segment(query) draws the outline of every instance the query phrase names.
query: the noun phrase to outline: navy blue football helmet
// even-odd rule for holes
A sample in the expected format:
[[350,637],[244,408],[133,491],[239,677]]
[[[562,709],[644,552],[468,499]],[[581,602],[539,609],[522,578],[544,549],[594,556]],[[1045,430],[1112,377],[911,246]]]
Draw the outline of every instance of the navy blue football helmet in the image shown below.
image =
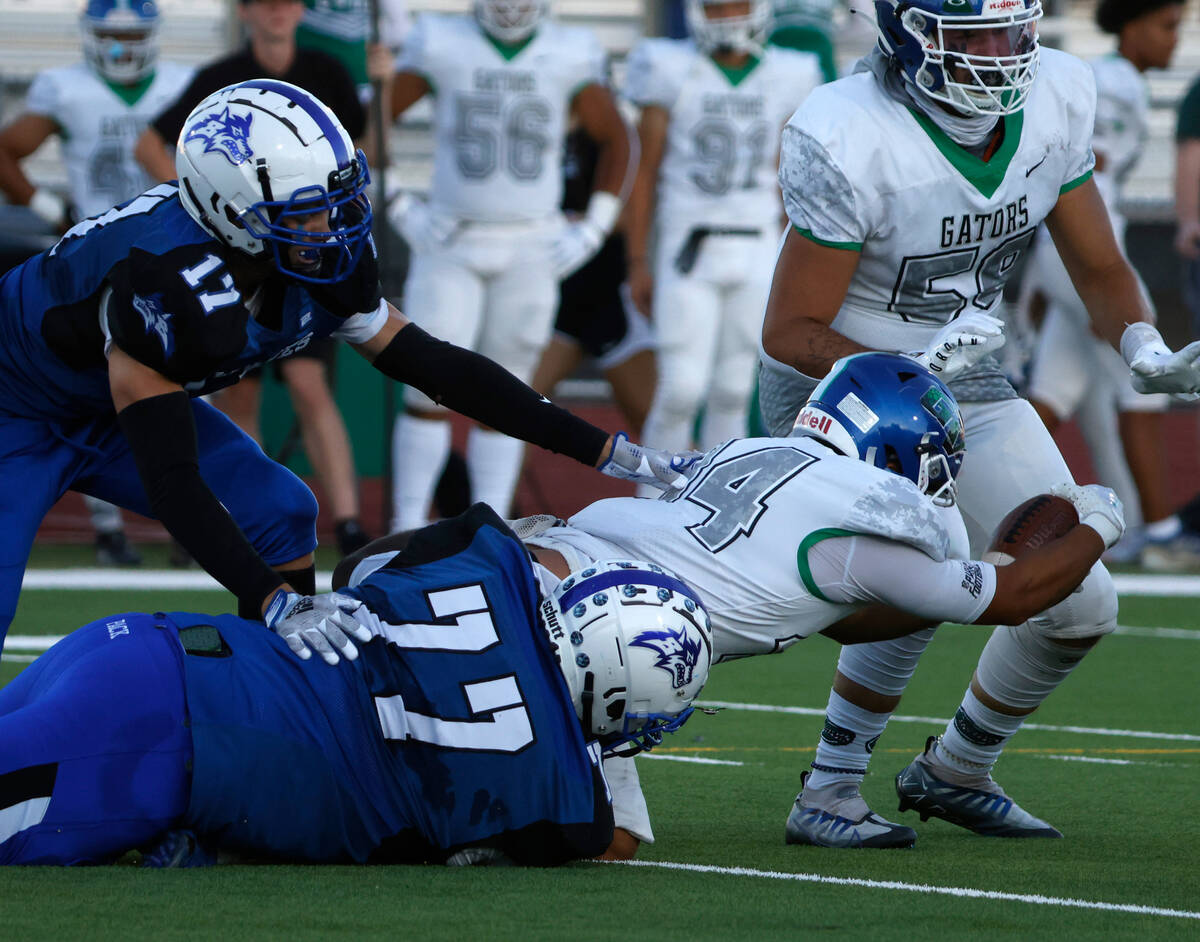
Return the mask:
[[907,356],[871,351],[839,359],[811,395],[796,419],[792,434],[817,438],[845,455],[905,476],[940,506],[951,506],[955,500],[955,479],[960,469],[965,449],[962,417],[958,404],[945,383]]
[[89,0],[80,18],[83,48],[86,61],[104,78],[119,84],[133,84],[152,72],[158,54],[157,33],[159,22],[159,12],[154,0]]
[[988,114],[1001,116],[1021,110],[1036,76],[1040,55],[1036,25],[1042,14],[1041,0],[875,0],[879,48],[888,55],[923,94],[963,114]]

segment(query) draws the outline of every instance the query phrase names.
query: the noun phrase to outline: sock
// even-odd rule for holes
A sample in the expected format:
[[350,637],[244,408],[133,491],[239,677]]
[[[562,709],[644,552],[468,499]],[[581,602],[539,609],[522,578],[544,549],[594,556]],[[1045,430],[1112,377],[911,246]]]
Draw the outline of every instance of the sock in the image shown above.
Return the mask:
[[953,770],[966,775],[977,775],[988,772],[994,765],[1007,741],[1019,728],[1026,717],[999,713],[983,705],[968,687],[960,706],[937,746],[937,758]]
[[521,470],[524,442],[494,431],[473,427],[468,437],[466,459],[472,500],[486,502],[502,517],[509,517],[512,499]]
[[1145,525],[1144,530],[1146,537],[1151,541],[1159,542],[1173,539],[1182,532],[1182,523],[1178,515],[1173,515]]
[[437,481],[448,456],[451,444],[451,429],[448,421],[419,418],[405,413],[397,417],[393,431],[392,452],[393,458],[392,533],[424,527],[428,522],[428,510]]
[[861,781],[865,775],[871,754],[891,715],[871,712],[850,702],[831,690],[824,725],[806,785],[816,789],[842,781]]

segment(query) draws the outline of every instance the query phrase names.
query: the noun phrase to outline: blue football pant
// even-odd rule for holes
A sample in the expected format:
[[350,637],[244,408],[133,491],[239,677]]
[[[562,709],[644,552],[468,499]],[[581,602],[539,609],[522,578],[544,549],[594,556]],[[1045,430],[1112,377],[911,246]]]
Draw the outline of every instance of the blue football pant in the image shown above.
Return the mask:
[[[0,415],[0,644],[14,615],[25,566],[39,526],[48,511],[69,489],[94,496],[146,516],[151,516],[148,500],[127,443],[113,417],[96,419],[74,425]],[[197,428],[200,474],[266,562],[274,566],[299,558],[315,549],[317,502],[308,487],[286,468],[266,456],[258,445],[221,412],[199,399],[191,403]]]
[[0,691],[0,864],[74,864],[110,862],[128,850],[149,843],[180,820],[187,809],[190,792],[192,751],[179,642],[175,630],[155,627],[155,619],[145,613],[111,616],[82,627],[49,649]]

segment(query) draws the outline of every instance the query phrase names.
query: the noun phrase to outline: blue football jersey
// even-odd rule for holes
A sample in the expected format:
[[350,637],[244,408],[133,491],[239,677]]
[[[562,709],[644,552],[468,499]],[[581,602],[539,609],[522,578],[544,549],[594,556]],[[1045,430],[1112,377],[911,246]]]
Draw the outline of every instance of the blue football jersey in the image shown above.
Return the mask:
[[[185,677],[195,753],[189,824],[225,848],[302,860],[442,861],[459,848],[493,847],[520,863],[544,865],[601,853],[611,840],[613,820],[596,744],[586,743],[554,654],[537,621],[537,590],[524,546],[484,504],[424,535],[348,593],[363,599],[373,612],[373,641],[359,645],[359,659],[330,667],[317,658],[301,661],[259,624],[235,618],[173,615],[185,642]],[[198,646],[187,639],[207,624],[216,643]]]
[[179,201],[176,184],[161,184],[105,213],[78,223],[53,247],[9,271],[0,282],[0,411],[36,418],[59,419],[92,416],[113,411],[107,376],[106,343],[110,340],[135,359],[183,386],[191,395],[202,395],[231,384],[251,369],[304,348],[312,339],[331,335],[351,316],[376,310],[381,302],[373,246],[364,251],[357,270],[343,283],[327,286],[302,283],[274,271],[250,298],[244,297],[235,285],[228,261],[239,254],[215,240],[189,216]]

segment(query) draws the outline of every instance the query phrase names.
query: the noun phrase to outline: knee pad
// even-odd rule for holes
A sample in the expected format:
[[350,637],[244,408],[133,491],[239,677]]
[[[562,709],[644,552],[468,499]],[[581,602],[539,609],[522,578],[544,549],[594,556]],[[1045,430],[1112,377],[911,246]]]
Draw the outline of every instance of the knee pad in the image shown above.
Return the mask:
[[319,504],[312,492],[301,479],[281,465],[277,465],[277,471],[266,480],[258,479],[256,485],[263,496],[258,527],[252,529],[242,527],[259,553],[268,564],[274,566],[291,561],[313,551],[317,544],[315,528]]
[[919,658],[934,634],[935,628],[928,628],[902,637],[886,641],[848,645],[843,647],[838,660],[838,672],[849,679],[875,692],[890,696],[901,696],[914,671]]
[[1077,639],[1101,636],[1113,632],[1117,625],[1118,601],[1114,583],[1106,568],[1099,561],[1093,567],[1079,587],[1063,601],[1030,619],[1026,623],[1049,639]]
[[1027,622],[1017,626],[998,626],[989,639],[976,668],[976,680],[986,694],[1005,705],[1027,711],[1035,710],[1081,661],[1089,649],[1063,645]]

